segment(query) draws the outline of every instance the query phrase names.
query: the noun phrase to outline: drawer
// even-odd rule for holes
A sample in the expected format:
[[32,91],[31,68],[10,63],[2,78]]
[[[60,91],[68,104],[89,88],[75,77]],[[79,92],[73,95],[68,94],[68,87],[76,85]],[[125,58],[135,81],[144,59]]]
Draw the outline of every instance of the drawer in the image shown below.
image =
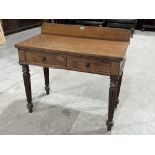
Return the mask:
[[111,63],[110,62],[106,62],[99,60],[93,59],[89,59],[74,57],[68,56],[67,59],[67,68],[71,70],[74,70],[86,72],[99,74],[110,75],[110,68],[111,64],[110,66]]
[[53,66],[51,65],[55,66],[66,67],[66,57],[62,55],[50,53],[48,53],[50,54],[46,53],[31,51],[27,51],[26,54],[26,61],[32,63],[37,64],[41,64],[39,65],[44,64],[42,65],[46,64],[50,66],[50,65]]

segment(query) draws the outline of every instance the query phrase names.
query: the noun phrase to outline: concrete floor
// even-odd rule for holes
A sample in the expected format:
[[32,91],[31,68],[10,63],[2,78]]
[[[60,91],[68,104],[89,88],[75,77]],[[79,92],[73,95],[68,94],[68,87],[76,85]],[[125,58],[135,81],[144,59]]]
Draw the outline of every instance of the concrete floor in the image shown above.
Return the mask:
[[115,113],[114,120],[115,124],[111,132],[106,132],[106,125],[108,101],[109,77],[104,76],[57,69],[50,69],[50,80],[51,92],[49,96],[46,96],[44,90],[44,80],[41,66],[37,67],[31,66],[32,91],[33,95],[34,111],[32,114],[28,114],[26,107],[26,101],[22,77],[21,67],[18,63],[18,58],[17,49],[14,48],[14,44],[39,33],[40,33],[40,27],[15,34],[6,37],[6,44],[0,47],[0,125],[0,134],[85,134],[83,135],[90,134],[123,134],[127,135],[132,134],[155,134],[155,85],[154,87],[155,79],[155,32],[144,32],[136,31],[136,33],[131,41],[127,54],[127,61],[126,63],[120,96],[120,103]]

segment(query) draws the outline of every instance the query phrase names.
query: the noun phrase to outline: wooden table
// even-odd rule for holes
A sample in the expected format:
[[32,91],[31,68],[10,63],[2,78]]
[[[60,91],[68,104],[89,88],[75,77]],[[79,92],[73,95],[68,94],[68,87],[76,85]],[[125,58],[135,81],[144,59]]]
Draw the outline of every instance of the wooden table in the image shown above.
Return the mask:
[[29,68],[29,64],[32,65],[42,66],[43,68],[45,80],[45,88],[46,94],[49,94],[50,89],[49,84],[49,67],[60,68],[70,70],[99,74],[103,75],[110,76],[109,100],[108,113],[108,118],[106,123],[108,131],[110,131],[113,125],[113,119],[114,111],[119,101],[119,95],[125,60],[126,51],[130,40],[130,33],[128,30],[109,28],[84,26],[76,25],[68,25],[58,24],[44,23],[41,28],[42,33],[22,42],[15,45],[18,49],[19,57],[19,62],[22,66],[23,76],[24,83],[27,100],[27,107],[30,113],[33,111],[33,107],[31,91],[31,86]]

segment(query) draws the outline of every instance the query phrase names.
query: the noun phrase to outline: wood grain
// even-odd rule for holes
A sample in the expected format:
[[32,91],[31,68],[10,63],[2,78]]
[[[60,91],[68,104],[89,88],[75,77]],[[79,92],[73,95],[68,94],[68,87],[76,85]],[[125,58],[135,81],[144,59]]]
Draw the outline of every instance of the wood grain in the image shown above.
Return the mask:
[[67,57],[67,69],[69,69],[79,71],[83,71],[85,72],[99,74],[110,75],[110,65],[112,65],[108,62],[106,62],[90,59],[81,58],[73,57],[69,57],[71,56]]
[[125,62],[125,57],[130,38],[130,33],[126,30],[106,28],[92,27],[88,27],[80,28],[80,26],[75,26],[52,24],[43,24],[42,29],[42,33],[15,45],[18,49],[19,53],[19,62],[23,67],[23,75],[28,104],[27,105],[29,112],[32,112],[33,104],[32,105],[31,88],[30,77],[28,65],[31,64],[33,65],[44,66],[45,88],[47,94],[49,94],[49,71],[48,67],[54,67],[84,72],[105,75],[111,76],[110,77],[109,102],[107,126],[107,130],[110,131],[113,125],[113,119],[115,107],[117,106],[122,77],[123,69]]
[[116,28],[99,27],[91,26],[86,26],[74,25],[56,24],[48,23],[44,23],[41,28],[42,33],[46,34],[55,35],[60,35],[76,37],[82,37],[98,39],[113,40],[125,41],[129,41],[130,39],[130,32],[128,30]]
[[26,61],[25,56],[25,51],[23,50],[18,50],[19,60],[19,62],[23,62]]
[[120,60],[122,60],[125,55],[128,44],[128,42],[126,41],[121,41],[103,40],[97,39],[79,38],[75,37],[59,36],[54,35],[40,34],[22,42],[17,44],[16,46],[17,48],[28,49],[41,49],[41,50],[50,52],[51,51],[58,51],[66,53],[79,54],[90,56],[96,56],[108,58],[114,58]]
[[29,113],[32,113],[33,109],[32,97],[31,86],[31,80],[29,70],[29,65],[22,65],[23,77],[24,84],[25,88],[25,91],[27,99],[27,106]]
[[118,83],[119,77],[117,76],[110,76],[110,82],[109,95],[109,99],[108,114],[108,119],[106,123],[107,127],[107,130],[110,131],[111,131],[111,129],[113,125],[113,119],[115,107],[117,99],[117,93]]
[[33,51],[28,51],[30,52],[26,52],[26,61],[29,62],[34,63],[32,62],[36,63],[47,64],[52,65],[56,65],[62,67],[60,66],[64,66],[65,68],[66,64],[66,57],[61,55],[53,54],[46,54],[43,52],[44,53],[39,52],[39,54],[37,51],[37,53]]

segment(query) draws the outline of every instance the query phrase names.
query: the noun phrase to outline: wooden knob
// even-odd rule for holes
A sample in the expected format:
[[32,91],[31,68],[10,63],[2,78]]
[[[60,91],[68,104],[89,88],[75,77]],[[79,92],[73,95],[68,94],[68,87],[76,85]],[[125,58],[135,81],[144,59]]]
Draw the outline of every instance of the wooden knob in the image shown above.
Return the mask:
[[87,67],[91,66],[90,65],[90,63],[88,62],[84,65]]
[[47,60],[46,56],[41,59],[44,61],[46,61]]

